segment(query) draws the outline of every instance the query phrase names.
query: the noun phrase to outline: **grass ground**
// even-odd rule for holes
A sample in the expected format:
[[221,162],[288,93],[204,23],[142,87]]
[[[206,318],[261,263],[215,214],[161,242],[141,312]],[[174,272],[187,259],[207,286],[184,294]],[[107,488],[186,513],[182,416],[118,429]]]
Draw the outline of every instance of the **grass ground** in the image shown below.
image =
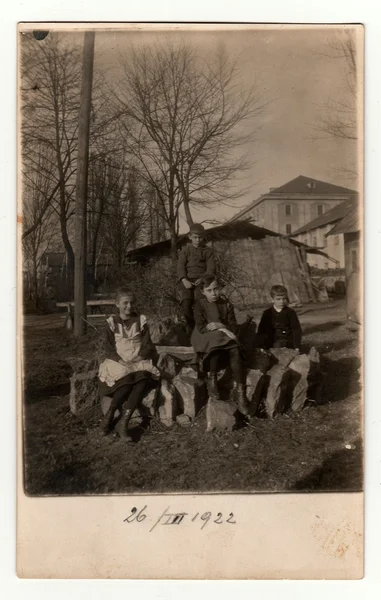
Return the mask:
[[24,349],[24,436],[25,492],[30,495],[106,494],[112,493],[225,492],[355,491],[362,489],[362,411],[359,375],[360,361],[358,332],[345,321],[344,306],[341,301],[330,305],[308,306],[298,309],[306,345],[313,345],[319,350],[324,377],[323,404],[312,406],[297,414],[279,416],[274,420],[254,418],[249,426],[226,434],[206,433],[205,412],[201,413],[191,428],[183,429],[176,425],[168,430],[154,420],[142,436],[138,431],[138,443],[125,445],[115,436],[101,436],[97,420],[84,424],[70,413],[68,400],[70,369],[66,359],[71,356],[92,356],[99,344],[99,335],[92,329],[86,337],[78,341],[62,327],[62,320],[54,316],[28,316],[25,320]]

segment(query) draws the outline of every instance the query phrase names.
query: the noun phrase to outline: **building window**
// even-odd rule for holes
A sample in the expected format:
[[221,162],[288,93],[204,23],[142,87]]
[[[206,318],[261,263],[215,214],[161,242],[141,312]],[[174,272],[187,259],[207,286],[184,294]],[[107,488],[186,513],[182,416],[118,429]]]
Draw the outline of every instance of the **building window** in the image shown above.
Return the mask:
[[286,216],[291,216],[291,205],[285,205],[285,212]]
[[318,204],[320,205],[317,205],[317,216],[322,216],[324,213],[324,206],[322,204]]
[[358,259],[357,250],[352,249],[351,252],[351,259],[352,271],[358,271]]
[[292,231],[292,227],[291,224],[286,224],[286,234],[289,235],[290,235]]
[[316,247],[317,245],[317,238],[318,237],[314,236],[312,238],[312,245]]
[[334,244],[337,245],[339,244],[339,236],[337,235],[335,236],[334,237]]

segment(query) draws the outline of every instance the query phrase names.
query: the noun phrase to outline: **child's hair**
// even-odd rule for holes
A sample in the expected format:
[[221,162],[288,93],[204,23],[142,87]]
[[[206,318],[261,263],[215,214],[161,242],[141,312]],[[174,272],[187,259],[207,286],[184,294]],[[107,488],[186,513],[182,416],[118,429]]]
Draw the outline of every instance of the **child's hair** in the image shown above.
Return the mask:
[[189,234],[195,234],[203,236],[205,236],[205,230],[203,226],[203,225],[195,223],[191,225],[189,230]]
[[288,298],[288,293],[286,287],[281,285],[275,285],[271,287],[270,294],[273,299],[276,295],[280,295],[285,296]]
[[214,282],[217,282],[219,285],[219,282],[216,276],[212,275],[205,275],[205,276],[201,278],[200,284],[199,284],[201,291],[205,288],[209,286]]
[[122,296],[132,296],[135,300],[135,295],[134,291],[130,288],[126,287],[121,287],[117,289],[115,293],[115,301],[118,302]]

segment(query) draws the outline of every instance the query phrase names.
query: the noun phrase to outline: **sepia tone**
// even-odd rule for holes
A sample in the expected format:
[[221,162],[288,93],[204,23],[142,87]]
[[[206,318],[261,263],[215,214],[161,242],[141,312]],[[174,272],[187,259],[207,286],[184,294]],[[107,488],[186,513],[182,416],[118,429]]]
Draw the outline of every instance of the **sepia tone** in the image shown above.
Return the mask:
[[[321,543],[319,552],[333,563],[303,571],[307,577],[360,578],[362,569],[363,411],[362,380],[362,235],[363,176],[362,155],[362,28],[355,26],[158,26],[81,29],[56,25],[50,28],[22,25],[19,32],[19,129],[20,313],[22,348],[19,411],[19,503],[34,512],[38,502],[63,501],[87,502],[83,496],[104,496],[120,509],[118,494],[128,494],[135,509],[173,503],[173,497],[185,508],[174,513],[175,524],[192,519],[206,530],[217,502],[226,507],[225,529],[234,521],[240,494],[272,493],[269,506],[274,522],[279,518],[283,492],[291,493],[302,506],[316,506],[316,514],[334,512],[346,534],[328,549],[324,527],[291,505],[312,536],[305,544]],[[217,569],[211,577],[266,578],[301,577],[271,561],[268,569]],[[124,571],[112,569],[108,572],[51,565],[48,577],[126,577]],[[204,571],[163,572],[160,558],[151,574],[134,568],[134,577],[210,577]],[[201,331],[199,321],[212,302],[226,303],[231,318],[218,308],[222,320]],[[30,549],[21,576],[45,576],[30,561]],[[140,345],[138,358],[127,359],[131,334]],[[218,288],[219,300],[208,299],[208,286]],[[200,246],[191,237],[201,223]],[[190,509],[203,499],[212,508]],[[203,543],[195,532],[192,544]],[[275,303],[284,294],[283,309]]]

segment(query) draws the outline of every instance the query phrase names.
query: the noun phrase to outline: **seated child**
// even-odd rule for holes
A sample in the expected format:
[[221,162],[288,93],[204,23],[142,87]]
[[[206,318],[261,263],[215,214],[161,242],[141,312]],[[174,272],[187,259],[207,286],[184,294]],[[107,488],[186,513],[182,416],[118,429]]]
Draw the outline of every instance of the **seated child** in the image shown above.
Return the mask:
[[215,264],[213,251],[205,245],[205,228],[200,224],[194,224],[190,227],[189,236],[191,243],[183,247],[179,254],[177,272],[180,285],[180,296],[183,314],[189,329],[193,329],[194,325],[193,307],[195,299],[195,293],[202,277],[206,275],[215,275]]
[[200,283],[200,297],[195,301],[194,311],[195,327],[191,339],[194,350],[201,357],[202,370],[208,372],[207,386],[210,398],[219,399],[217,384],[217,372],[222,368],[229,365],[237,386],[237,393],[238,409],[243,415],[247,415],[249,411],[245,388],[245,373],[240,352],[239,344],[236,336],[238,328],[233,307],[228,300],[220,296],[220,286],[214,275],[203,277]]
[[284,286],[278,285],[274,285],[271,289],[270,294],[274,304],[263,312],[258,328],[258,337],[259,345],[264,348],[290,348],[300,350],[302,332],[298,317],[295,311],[287,306],[288,300],[288,295],[287,290]]
[[117,291],[115,303],[118,309],[119,314],[108,317],[105,332],[107,357],[100,365],[98,376],[100,381],[99,386],[99,393],[101,398],[107,395],[113,398],[109,409],[102,420],[101,427],[105,435],[110,433],[116,409],[120,410],[125,402],[125,409],[122,415],[120,426],[120,437],[126,441],[132,441],[127,432],[127,427],[133,413],[141,402],[152,380],[159,379],[160,373],[154,364],[157,360],[156,350],[151,340],[146,317],[135,310],[135,295],[130,289],[122,288]]

